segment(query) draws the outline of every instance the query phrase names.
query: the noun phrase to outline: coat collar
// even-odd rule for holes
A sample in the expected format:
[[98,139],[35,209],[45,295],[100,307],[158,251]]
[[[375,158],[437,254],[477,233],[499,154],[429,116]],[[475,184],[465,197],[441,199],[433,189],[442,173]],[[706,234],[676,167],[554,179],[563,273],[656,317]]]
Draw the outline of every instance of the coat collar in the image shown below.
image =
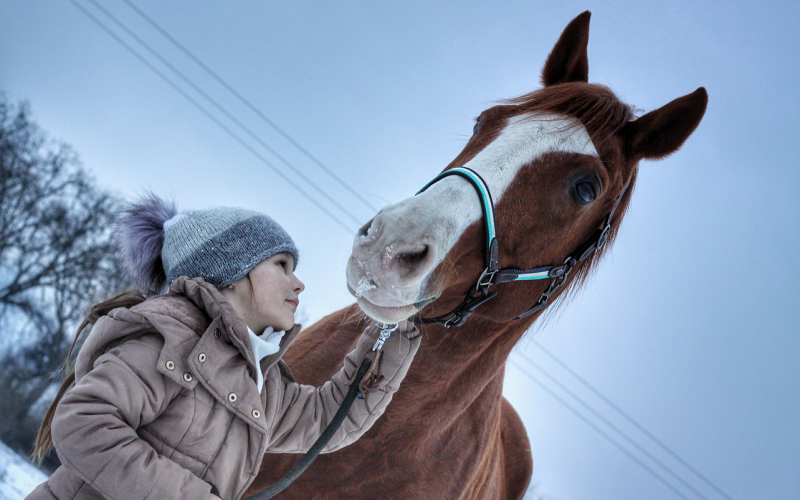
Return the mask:
[[[209,336],[213,339],[215,330],[220,329],[220,338],[232,346],[252,369],[253,389],[257,397],[255,359],[245,322],[216,288],[200,278],[179,277],[172,285],[168,294],[153,297],[129,309],[119,308],[111,311],[93,326],[76,359],[75,372],[78,379],[90,370],[99,356],[124,339],[154,331],[160,333],[165,340],[158,362],[158,370],[180,385],[193,389],[198,380],[186,380],[184,374],[189,369],[191,353],[204,337]],[[297,324],[285,333],[277,353],[264,357],[260,362],[262,373],[266,375],[269,369],[278,363],[300,331],[302,326]],[[166,361],[174,362],[174,370],[164,368]]]
[[250,365],[254,367],[254,359],[245,322],[236,312],[233,307],[223,296],[216,287],[208,283],[201,278],[190,278],[183,276],[175,280],[170,288],[169,295],[181,295],[187,298],[212,319],[219,317],[221,323],[223,335],[227,336],[231,343],[237,347]]
[[[221,329],[221,335],[225,336],[241,353],[251,367],[255,369],[255,359],[246,323],[219,291],[216,287],[208,283],[201,278],[190,278],[183,276],[175,280],[171,286],[169,293],[185,296],[212,319],[219,317]],[[263,373],[277,363],[282,357],[302,328],[301,324],[296,324],[287,331],[280,342],[280,350],[276,353],[265,357],[259,362]]]

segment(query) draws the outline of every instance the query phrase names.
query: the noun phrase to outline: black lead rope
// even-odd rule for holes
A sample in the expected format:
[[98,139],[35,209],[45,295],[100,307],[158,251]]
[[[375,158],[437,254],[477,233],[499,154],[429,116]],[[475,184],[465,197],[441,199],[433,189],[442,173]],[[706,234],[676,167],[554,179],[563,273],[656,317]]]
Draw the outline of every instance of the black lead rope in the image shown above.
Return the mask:
[[[373,358],[365,357],[360,366],[341,405],[331,421],[321,435],[308,451],[295,466],[273,485],[259,493],[242,500],[265,500],[270,499],[285,489],[301,475],[311,464],[330,440],[341,425],[348,413],[360,391],[360,385],[367,372],[368,373],[373,362]],[[398,328],[397,324],[385,324],[379,323],[381,333],[373,346],[372,351],[377,359],[384,344],[394,330]]]
[[265,490],[259,493],[246,498],[243,500],[265,500],[270,499],[285,489],[301,475],[311,464],[330,440],[341,425],[348,413],[360,391],[359,387],[362,380],[373,362],[370,358],[364,358],[344,400],[332,420],[318,439],[296,465],[274,484]]

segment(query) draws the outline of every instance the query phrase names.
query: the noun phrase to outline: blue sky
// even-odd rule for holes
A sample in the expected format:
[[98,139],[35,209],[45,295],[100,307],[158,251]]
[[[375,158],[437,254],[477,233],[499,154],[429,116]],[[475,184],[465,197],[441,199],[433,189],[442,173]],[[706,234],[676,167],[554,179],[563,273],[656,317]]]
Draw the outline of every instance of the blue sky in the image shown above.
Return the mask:
[[[797,94],[800,3],[597,2],[244,2],[135,0],[138,5],[376,207],[408,198],[456,156],[470,135],[474,117],[497,100],[537,89],[540,68],[564,26],[586,8],[593,11],[589,50],[591,81],[610,86],[624,100],[647,112],[704,85],[711,96],[705,119],[680,152],[661,162],[643,162],[632,206],[612,254],[578,300],[522,341],[518,350],[540,365],[708,498],[722,498],[610,409],[535,346],[535,339],[734,498],[796,499],[800,497],[800,264],[800,171],[795,144],[800,133],[800,98]],[[181,209],[231,205],[269,212],[294,236],[302,253],[298,273],[305,282],[304,313],[313,321],[352,302],[345,288],[344,268],[353,238],[121,47],[66,0],[0,1],[0,88],[13,100],[29,99],[38,122],[53,136],[72,144],[100,183],[130,198],[146,188],[175,197]],[[680,498],[561,405],[515,366],[509,363],[505,394],[522,416],[532,442],[538,491],[556,500],[597,499]],[[374,214],[215,83],[119,0],[98,0],[262,138],[365,222]],[[622,444],[689,498],[700,498],[628,444]],[[563,398],[570,398],[516,353],[512,358]],[[75,0],[101,17],[88,0]]]

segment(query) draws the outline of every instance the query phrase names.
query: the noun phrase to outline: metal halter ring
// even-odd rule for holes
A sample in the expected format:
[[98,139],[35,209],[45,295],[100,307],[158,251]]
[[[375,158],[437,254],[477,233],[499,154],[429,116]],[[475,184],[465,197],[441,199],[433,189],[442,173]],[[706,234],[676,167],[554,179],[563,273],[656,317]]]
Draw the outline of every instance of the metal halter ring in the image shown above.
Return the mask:
[[[475,289],[477,292],[481,288],[486,288],[492,285],[495,274],[499,271],[495,270],[490,272],[488,267],[484,269],[477,282]],[[483,279],[488,276],[488,281],[484,282]]]

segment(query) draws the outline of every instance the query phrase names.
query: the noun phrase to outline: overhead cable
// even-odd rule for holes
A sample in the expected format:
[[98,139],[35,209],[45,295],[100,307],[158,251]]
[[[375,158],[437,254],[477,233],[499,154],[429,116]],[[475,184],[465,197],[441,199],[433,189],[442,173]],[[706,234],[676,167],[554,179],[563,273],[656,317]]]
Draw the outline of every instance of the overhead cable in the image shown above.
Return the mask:
[[[546,348],[539,342],[534,339],[533,344],[587,388],[608,405],[626,420],[649,438],[662,449],[685,467],[707,485],[713,489],[719,494],[728,500],[734,499],[702,473],[664,443],[597,389]],[[523,354],[522,357],[528,359]]]
[[553,383],[570,396],[593,415],[610,428],[637,450],[655,463],[686,488],[704,500],[710,500],[705,495],[688,482],[680,475],[662,461],[656,457],[623,431],[611,422],[576,394],[559,381],[543,368],[527,356],[520,352],[516,354],[524,359]]
[[121,0],[126,4],[149,24],[158,31],[174,45],[208,74],[224,87],[241,102],[294,146],[313,162],[327,173],[361,202],[376,213],[379,209],[371,204],[332,170],[327,167],[286,132],[269,118],[259,109],[228,83],[161,26],[157,23],[130,0]]
[[181,88],[116,34],[101,21],[87,10],[75,0],[67,0],[133,55],[155,73],[163,80],[227,133],[241,145],[255,156],[264,164],[332,219],[351,236],[354,230],[332,213],[287,176],[279,169],[265,158],[257,151]]
[[666,479],[623,446],[584,415],[567,402],[521,366],[518,362],[513,359],[509,358],[508,362],[514,366],[572,413],[638,465],[669,489],[681,498],[685,500],[692,500],[678,489]]
[[335,206],[344,213],[359,226],[364,222],[355,216],[314,182],[306,176],[243,123],[185,75],[121,21],[95,0],[87,0],[92,4],[114,23],[142,46],[194,90],[202,96],[218,110],[282,162],[286,166]]

